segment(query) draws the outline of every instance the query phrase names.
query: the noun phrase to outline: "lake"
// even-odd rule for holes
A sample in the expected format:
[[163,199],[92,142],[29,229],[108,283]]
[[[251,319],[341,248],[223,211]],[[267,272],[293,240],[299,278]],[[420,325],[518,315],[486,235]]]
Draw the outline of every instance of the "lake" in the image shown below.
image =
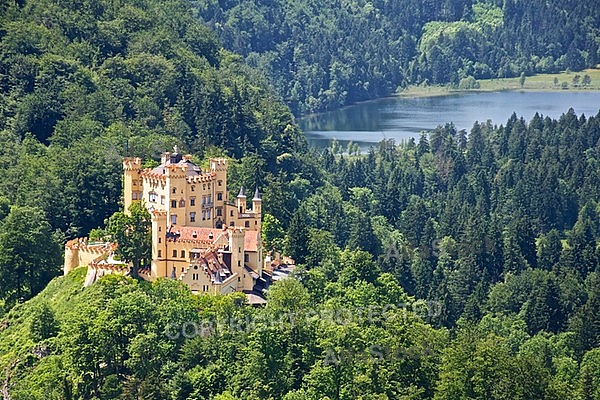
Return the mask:
[[410,98],[399,97],[387,98],[362,103],[334,111],[305,117],[298,120],[299,125],[305,132],[308,142],[318,147],[327,147],[333,137],[345,146],[350,140],[356,143],[364,150],[384,139],[393,139],[399,143],[412,137],[418,139],[420,131],[433,129],[439,125],[452,121],[458,130],[463,129],[469,132],[474,122],[491,120],[496,125],[505,124],[513,112],[529,121],[536,112],[556,119],[572,107],[578,115],[582,113],[588,116],[598,114],[600,107],[600,92],[573,92],[565,91],[555,92],[504,91],[500,92],[466,93],[445,96]]

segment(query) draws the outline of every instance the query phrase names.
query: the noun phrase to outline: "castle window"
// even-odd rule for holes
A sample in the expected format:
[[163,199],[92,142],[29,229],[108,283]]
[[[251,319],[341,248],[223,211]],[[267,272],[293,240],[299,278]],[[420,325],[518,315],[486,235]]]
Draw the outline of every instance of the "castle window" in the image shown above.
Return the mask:
[[172,257],[175,258],[177,257],[177,250],[174,249],[172,252]]
[[195,197],[191,197],[190,200],[190,206],[195,206]]
[[209,209],[206,211],[207,215],[207,219],[211,219],[211,210]]
[[210,183],[207,184],[208,189],[212,188],[211,187]]
[[218,201],[222,201],[223,200],[223,196],[222,192],[218,192],[217,195],[217,199]]
[[177,216],[175,215],[171,215],[171,225],[176,225],[177,220]]
[[158,243],[162,243],[162,239],[160,236],[158,239]]
[[190,222],[195,222],[196,217],[196,213],[194,212],[190,212]]
[[222,216],[222,207],[221,209],[220,207],[216,209],[216,215],[218,216]]
[[206,213],[204,209],[202,212],[202,220],[206,220]]
[[230,224],[231,227],[234,227],[235,226],[235,222],[233,221],[231,221]]
[[211,195],[208,195],[207,198],[207,203],[210,204],[212,199],[211,200]]
[[220,180],[219,179],[218,184],[219,187],[222,186],[222,181]]
[[149,195],[149,202],[155,203],[157,199],[157,194],[154,192],[150,192]]
[[241,262],[242,261],[238,260],[238,267],[241,267]]
[[191,189],[192,192],[195,191],[195,185],[193,185],[192,184]]
[[238,284],[241,280],[241,279],[238,275]]
[[203,190],[206,190],[206,186],[207,185],[203,184]]
[[163,205],[165,204],[165,196],[163,195],[161,195],[160,204]]
[[232,209],[230,212],[230,217],[233,217],[234,215],[234,213]]
[[185,250],[181,250],[181,258],[185,258]]
[[176,194],[177,190],[176,187],[173,187],[172,189],[172,193],[175,194]]
[[249,221],[245,221],[245,227],[248,228],[250,227],[250,222]]
[[248,254],[244,254],[244,262],[247,262],[245,263],[249,262],[249,256]]
[[181,208],[185,207],[185,200],[183,199],[182,198],[179,202],[179,207]]
[[138,198],[138,194],[137,192],[133,192],[132,194],[132,198],[133,200],[137,200]]
[[158,250],[158,258],[161,258],[162,256],[162,251],[160,250]]
[[177,202],[176,200],[172,200],[171,202],[171,206],[172,208],[176,208],[177,206]]

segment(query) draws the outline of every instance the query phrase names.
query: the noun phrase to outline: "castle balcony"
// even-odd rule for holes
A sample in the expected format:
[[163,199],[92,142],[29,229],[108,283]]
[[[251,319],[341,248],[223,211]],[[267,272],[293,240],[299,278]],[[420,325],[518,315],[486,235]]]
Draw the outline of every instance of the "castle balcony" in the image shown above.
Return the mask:
[[212,202],[208,203],[202,203],[202,208],[213,208],[214,204],[215,203]]

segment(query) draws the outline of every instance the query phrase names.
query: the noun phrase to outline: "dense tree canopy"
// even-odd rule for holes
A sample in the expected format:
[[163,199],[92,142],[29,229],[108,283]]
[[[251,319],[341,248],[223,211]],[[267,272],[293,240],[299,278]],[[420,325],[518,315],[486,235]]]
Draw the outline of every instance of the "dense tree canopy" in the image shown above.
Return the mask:
[[[395,86],[426,81],[473,85],[472,77],[501,76],[593,65],[597,52],[598,9],[580,2],[403,1],[271,2],[229,1],[92,1],[26,0],[0,3],[0,262],[0,398],[23,399],[381,399],[598,399],[600,382],[600,191],[600,116],[576,115],[572,109],[556,120],[536,115],[528,122],[514,114],[501,126],[476,121],[468,135],[448,123],[403,144],[384,141],[365,155],[333,147],[322,151],[307,148],[289,110],[241,58],[222,49],[216,37],[267,73],[281,95],[299,112],[326,108],[394,91]],[[148,215],[138,203],[128,216],[120,209],[122,155],[142,156],[149,163],[175,143],[203,158],[213,155],[231,156],[229,185],[262,188],[265,247],[292,255],[298,264],[292,276],[269,287],[266,307],[249,307],[243,293],[220,296],[193,295],[182,283],[163,278],[152,282],[112,275],[84,289],[85,267],[59,278],[60,244],[67,238],[86,235],[108,220],[107,232],[120,244],[121,257],[137,266],[148,256]],[[217,31],[216,35],[196,19],[194,9]]]
[[194,18],[191,6],[183,0],[126,2],[85,0],[73,3],[50,0],[4,1],[0,16],[0,161],[4,168],[0,192],[12,204],[40,207],[45,211],[53,229],[59,229],[69,237],[84,236],[118,210],[121,193],[121,158],[126,155],[152,160],[175,145],[197,155],[222,154],[248,161],[259,168],[261,176],[238,176],[248,187],[254,187],[266,180],[284,186],[302,172],[298,163],[281,163],[277,159],[286,153],[293,160],[305,143],[287,107],[277,101],[261,76],[245,65],[241,58],[222,49],[215,35]]
[[[180,283],[165,279],[150,283],[110,275],[82,291],[84,268],[51,282],[41,294],[9,311],[0,327],[0,363],[12,398],[101,398],[251,399],[255,398],[292,399],[399,399],[533,399],[595,398],[598,392],[599,288],[598,162],[599,117],[576,116],[571,110],[557,120],[537,116],[528,122],[513,116],[502,126],[476,122],[465,142],[452,125],[441,126],[413,143],[398,145],[385,141],[366,155],[348,157],[326,150],[309,158],[311,165],[322,165],[321,184],[314,193],[298,191],[298,204],[282,240],[283,224],[270,214],[264,230],[271,248],[287,250],[299,263],[292,277],[270,286],[266,308],[247,307],[244,295],[196,296]],[[117,213],[112,222],[126,217]]]
[[249,63],[263,71],[282,97],[297,114],[335,108],[358,101],[389,94],[409,84],[449,84],[472,89],[476,79],[519,76],[539,72],[555,72],[567,69],[578,71],[586,67],[595,67],[600,57],[597,28],[600,24],[600,13],[595,3],[555,1],[494,1],[451,0],[437,1],[413,0],[386,1],[344,0],[322,2],[313,0],[237,1],[200,0],[194,3],[203,19],[210,25],[227,48],[243,55]]

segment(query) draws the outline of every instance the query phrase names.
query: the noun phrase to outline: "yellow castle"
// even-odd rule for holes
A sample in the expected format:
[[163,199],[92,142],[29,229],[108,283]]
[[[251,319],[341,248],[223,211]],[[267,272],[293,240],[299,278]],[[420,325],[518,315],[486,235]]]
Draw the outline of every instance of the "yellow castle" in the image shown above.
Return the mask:
[[[155,168],[142,168],[142,160],[138,158],[127,158],[123,159],[124,181],[123,203],[126,211],[134,201],[142,201],[152,216],[152,258],[150,268],[142,271],[139,275],[150,281],[160,277],[182,280],[194,293],[228,293],[236,291],[259,294],[266,288],[270,279],[269,275],[263,272],[263,260],[261,244],[261,198],[257,188],[252,199],[252,208],[248,209],[244,188],[240,189],[235,204],[230,202],[227,187],[228,160],[223,158],[211,158],[209,169],[203,170],[191,161],[191,155],[181,155],[176,148],[173,153],[166,152],[162,156],[160,165]],[[109,257],[114,245],[89,243],[84,239],[76,239],[66,243],[64,274],[78,266],[88,265],[87,285],[93,283],[99,276],[110,273],[128,273],[127,267]]]

